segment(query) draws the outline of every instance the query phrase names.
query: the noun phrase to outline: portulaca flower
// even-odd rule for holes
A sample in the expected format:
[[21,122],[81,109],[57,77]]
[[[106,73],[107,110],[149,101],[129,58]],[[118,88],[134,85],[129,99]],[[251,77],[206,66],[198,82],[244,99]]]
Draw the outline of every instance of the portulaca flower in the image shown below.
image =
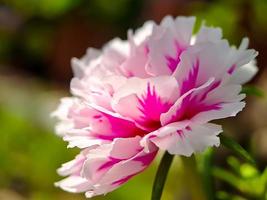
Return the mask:
[[62,165],[58,172],[62,175],[68,177],[55,184],[68,192],[85,192],[87,197],[104,194],[115,189],[128,180],[148,167],[159,150],[165,150],[172,154],[191,156],[192,153],[201,151],[210,146],[218,146],[220,142],[218,134],[222,132],[222,126],[212,123],[213,120],[234,116],[244,108],[244,94],[240,94],[242,84],[250,80],[257,71],[254,59],[258,53],[254,50],[248,48],[248,39],[243,39],[239,48],[229,45],[228,41],[223,39],[221,29],[202,26],[196,35],[192,35],[195,21],[195,17],[178,17],[174,19],[168,16],[158,25],[151,21],[145,23],[143,27],[134,33],[130,30],[128,34],[128,40],[124,41],[117,38],[111,41],[100,50],[90,48],[82,59],[73,58],[72,62],[74,77],[71,82],[71,92],[73,97],[63,98],[58,110],[53,113],[60,121],[56,127],[56,131],[64,140],[69,142],[69,147],[77,147],[81,149],[81,153],[72,161]]

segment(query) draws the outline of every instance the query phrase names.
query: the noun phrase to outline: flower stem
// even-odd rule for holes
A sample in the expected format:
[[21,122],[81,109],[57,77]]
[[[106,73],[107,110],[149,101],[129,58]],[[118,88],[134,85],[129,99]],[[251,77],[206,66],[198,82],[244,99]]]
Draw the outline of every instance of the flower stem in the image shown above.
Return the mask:
[[151,200],[160,200],[161,198],[162,193],[163,189],[168,173],[170,167],[173,159],[173,155],[170,154],[166,151],[163,156],[161,160],[160,164],[157,171],[155,179],[153,184],[152,195]]

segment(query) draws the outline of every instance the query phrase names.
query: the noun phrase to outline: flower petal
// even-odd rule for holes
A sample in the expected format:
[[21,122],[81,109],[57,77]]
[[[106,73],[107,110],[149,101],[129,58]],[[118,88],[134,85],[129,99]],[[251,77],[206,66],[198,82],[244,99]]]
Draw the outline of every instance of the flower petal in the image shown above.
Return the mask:
[[60,181],[55,183],[55,186],[59,187],[64,190],[70,192],[74,193],[78,193],[85,192],[91,189],[92,188],[92,184],[86,179],[82,178],[83,177],[72,175],[74,176],[70,176]]
[[[87,159],[84,164],[82,170],[81,175],[93,183],[92,189],[87,192],[86,197],[91,196],[90,197],[101,194],[104,194],[111,191],[115,189],[135,175],[147,168],[154,158],[157,152],[157,148],[155,146],[153,151],[149,153],[145,153],[139,143],[141,138],[136,136],[135,138],[121,139],[117,139],[111,144],[103,145],[95,149],[90,151],[87,155]],[[127,147],[127,149],[124,148]]]
[[[212,78],[209,80],[204,84],[199,87],[195,88],[192,89],[182,95],[171,107],[167,112],[161,114],[160,119],[162,125],[165,125],[172,122],[178,121],[182,121],[187,119],[190,120],[190,117],[194,116],[193,114],[189,116],[187,114],[188,110],[187,109],[191,106],[191,101],[194,101],[191,99],[196,99],[193,97],[197,97],[201,92],[201,91],[205,89],[209,86],[214,82],[214,79]],[[198,110],[197,109],[195,113],[197,113]]]
[[238,84],[244,84],[250,81],[255,75],[258,71],[258,69],[256,65],[256,61],[254,60],[253,60],[249,62],[249,63],[242,66],[238,68],[231,78],[230,81],[230,82]]
[[148,47],[149,51],[148,55],[149,59],[149,65],[146,66],[146,70],[151,74],[156,76],[161,75],[170,75],[176,68],[180,61],[180,56],[183,51],[190,45],[190,41],[193,28],[195,21],[195,17],[179,17],[175,19],[167,15],[162,21],[161,25],[154,28],[150,38],[148,42]]
[[[178,125],[176,130],[163,128],[158,130],[158,135],[166,135],[162,137],[154,137],[150,138],[151,143],[152,142],[162,150],[167,150],[171,154],[175,154],[187,156],[191,156],[195,152],[201,152],[206,148],[210,146],[218,146],[220,142],[217,136],[222,130],[220,126],[214,124],[209,123],[205,124],[192,124],[182,130]],[[161,131],[165,131],[162,134]],[[166,126],[172,126],[171,125]]]
[[159,120],[161,113],[167,112],[170,107],[176,100],[179,94],[178,86],[175,78],[166,76],[160,76],[162,77],[157,77],[146,79],[133,78],[129,79],[123,87],[122,87],[114,94],[112,106],[115,111],[126,117],[133,119],[139,125],[147,130],[151,130],[156,128],[160,125]]
[[203,43],[211,42],[216,43],[221,41],[222,37],[222,32],[221,28],[218,28],[208,27],[203,24],[200,29],[196,36],[196,39],[194,44]]

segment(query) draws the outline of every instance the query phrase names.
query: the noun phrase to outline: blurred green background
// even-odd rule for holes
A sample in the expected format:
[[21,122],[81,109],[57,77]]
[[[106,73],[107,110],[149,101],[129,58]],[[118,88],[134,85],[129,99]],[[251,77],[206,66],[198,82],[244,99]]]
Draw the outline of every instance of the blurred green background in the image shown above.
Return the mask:
[[[54,187],[53,183],[61,179],[56,173],[56,169],[63,163],[73,158],[77,151],[76,149],[66,149],[66,143],[53,133],[54,121],[49,117],[49,113],[55,109],[60,97],[69,95],[69,82],[72,75],[70,64],[71,57],[81,57],[89,46],[99,48],[106,42],[114,37],[119,36],[125,39],[127,29],[141,26],[144,21],[152,19],[158,22],[167,14],[175,16],[182,15],[196,15],[198,19],[198,25],[203,18],[208,25],[219,26],[223,28],[225,38],[229,39],[232,44],[238,45],[242,37],[246,36],[250,37],[250,46],[259,51],[258,62],[259,72],[249,85],[254,85],[263,91],[267,91],[267,0],[112,0],[0,0],[0,200],[74,200],[85,199],[83,195],[75,195],[64,192]],[[266,198],[267,171],[265,167],[267,163],[267,101],[265,97],[248,96],[247,101],[249,106],[236,118],[222,121],[226,130],[226,134],[231,135],[254,156],[258,165],[254,167],[238,158],[229,155],[233,154],[222,147],[213,151],[209,150],[202,155],[198,156],[200,168],[205,176],[205,164],[212,161],[210,180],[215,184],[205,183],[204,187],[211,185],[215,188],[214,199],[245,200],[262,199]],[[153,165],[142,174],[134,178],[125,185],[112,193],[94,199],[129,200],[147,200],[150,196],[153,180],[160,157],[159,155]],[[189,184],[185,182],[185,172],[178,157],[171,169],[170,175],[163,196],[162,200],[190,200],[188,193]]]

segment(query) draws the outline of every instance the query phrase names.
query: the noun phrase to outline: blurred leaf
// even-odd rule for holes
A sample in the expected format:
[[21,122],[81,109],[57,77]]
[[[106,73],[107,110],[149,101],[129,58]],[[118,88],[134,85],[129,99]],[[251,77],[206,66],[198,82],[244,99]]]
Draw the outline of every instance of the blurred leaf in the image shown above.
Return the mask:
[[238,159],[232,156],[230,156],[227,158],[227,162],[234,172],[238,175],[240,175],[240,170],[241,164]]
[[267,1],[265,0],[254,0],[253,3],[253,12],[255,20],[252,20],[254,21],[250,24],[257,30],[264,30],[257,33],[255,34],[262,34],[266,33],[267,29],[266,22],[267,24],[267,17],[266,13],[267,7]]
[[[240,173],[239,174],[233,173],[229,170],[218,167],[214,167],[212,171],[214,176],[223,181],[226,182],[234,187],[234,189],[238,190],[243,194],[248,197],[250,197],[249,200],[253,199],[258,200],[264,199],[265,192],[267,181],[267,167],[263,173],[262,173],[256,168],[248,163],[241,164],[236,160],[233,157],[231,160],[231,166],[233,162],[234,159],[235,161],[235,167],[234,171],[240,171]],[[231,198],[224,198],[230,200]]]
[[198,162],[200,165],[200,169],[202,176],[203,182],[203,186],[206,193],[207,200],[213,200],[215,199],[214,186],[214,181],[212,175],[213,160],[213,156],[214,152],[212,148],[208,148],[207,150],[200,155],[200,159]]
[[236,195],[232,195],[228,193],[223,191],[220,191],[216,193],[216,199],[219,200],[249,200],[242,197]]
[[250,86],[246,85],[248,86],[243,86],[241,93],[245,93],[247,95],[255,96],[259,97],[263,97],[265,96],[264,91],[259,88],[255,86],[249,85]]
[[81,1],[79,0],[74,1],[70,0],[37,0],[39,1],[33,0],[22,0],[24,1],[18,0],[4,0],[4,3],[9,6],[15,8],[18,12],[22,13],[26,16],[30,17],[35,16],[41,16],[47,18],[58,17],[58,16],[63,14],[75,6]]
[[240,180],[237,176],[230,172],[224,169],[218,167],[214,167],[212,173],[213,171],[213,175],[216,177],[229,183],[235,187],[238,188],[240,184]]
[[126,14],[128,3],[130,1],[126,0],[117,0],[112,2],[112,7],[110,4],[111,2],[108,0],[92,0],[92,5],[96,8],[98,12],[103,12],[101,13],[110,17],[120,17]]
[[244,159],[250,163],[254,165],[256,165],[256,162],[255,161],[249,153],[239,144],[234,140],[229,137],[228,137],[223,134],[221,134],[220,137],[221,143],[226,147],[230,149],[236,153]]
[[126,26],[128,29],[132,20],[137,17],[139,13],[143,2],[139,0],[118,0],[114,1],[106,0],[90,0],[92,1],[88,1],[88,6],[86,9],[91,18],[93,16],[95,19],[110,23],[117,24],[121,24],[121,26]]
[[48,54],[52,44],[52,33],[51,26],[43,25],[38,25],[34,24],[34,25],[28,27],[27,31],[26,29],[25,31],[21,37],[22,39],[21,43],[23,50],[23,55],[28,58],[28,60],[32,62],[36,59],[45,59],[45,58]]
[[197,200],[207,200],[203,185],[202,180],[201,174],[199,172],[198,164],[194,155],[190,156],[192,157],[181,156],[182,164],[183,164],[184,174],[183,181],[186,186],[185,190],[186,190],[190,198],[188,199]]
[[257,176],[259,176],[259,174],[258,170],[254,167],[250,165],[245,163],[246,164],[241,165],[240,169],[241,175],[244,178],[253,178]]

